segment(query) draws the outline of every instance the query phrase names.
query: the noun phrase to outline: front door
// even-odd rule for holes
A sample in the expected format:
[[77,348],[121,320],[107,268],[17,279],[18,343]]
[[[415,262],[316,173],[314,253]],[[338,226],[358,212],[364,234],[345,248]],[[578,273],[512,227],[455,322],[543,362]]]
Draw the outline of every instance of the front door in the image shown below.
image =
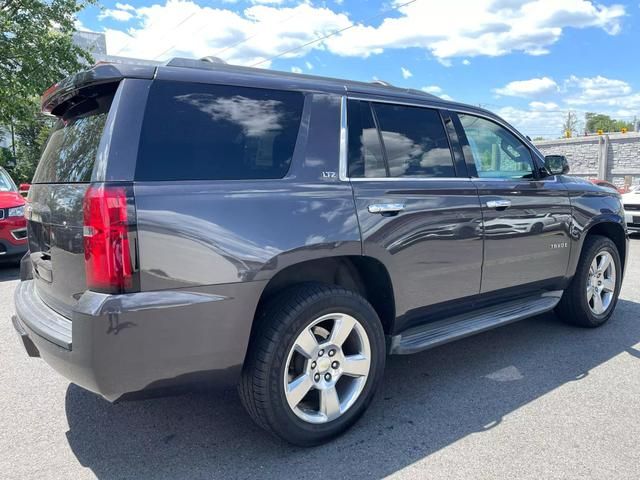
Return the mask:
[[459,113],[456,123],[463,132],[459,135],[462,141],[469,171],[478,190],[483,213],[484,257],[481,289],[483,293],[517,286],[551,284],[562,279],[566,274],[570,250],[569,232],[571,217],[571,208],[567,190],[557,176],[542,176],[534,155],[528,146],[504,125],[483,117]]
[[378,259],[388,270],[393,284],[399,327],[403,325],[402,316],[418,312],[423,307],[478,294],[480,289],[482,256],[481,211],[475,185],[467,176],[458,178],[444,123],[437,109],[386,103],[348,100],[348,170],[353,189],[358,219],[362,234],[364,255]]

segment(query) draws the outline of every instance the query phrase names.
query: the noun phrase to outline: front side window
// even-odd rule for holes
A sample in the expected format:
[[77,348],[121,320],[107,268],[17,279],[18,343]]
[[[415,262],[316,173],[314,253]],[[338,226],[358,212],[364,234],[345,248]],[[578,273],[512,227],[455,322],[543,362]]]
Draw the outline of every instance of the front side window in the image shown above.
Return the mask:
[[529,148],[514,135],[506,129],[491,121],[468,114],[458,114],[468,141],[478,175],[481,178],[528,179],[533,178],[533,161]]
[[292,159],[300,125],[304,100],[303,93],[233,86],[156,81],[151,89],[142,129],[140,146],[136,168],[136,179],[140,181],[193,180],[275,179],[284,177],[288,171]]

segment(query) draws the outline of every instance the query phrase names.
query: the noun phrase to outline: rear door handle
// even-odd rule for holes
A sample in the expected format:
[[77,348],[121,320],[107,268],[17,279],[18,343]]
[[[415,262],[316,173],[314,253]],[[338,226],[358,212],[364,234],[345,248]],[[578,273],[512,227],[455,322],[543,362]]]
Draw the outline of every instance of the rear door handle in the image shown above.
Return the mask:
[[498,200],[493,200],[487,201],[487,206],[488,208],[492,208],[498,210],[504,210],[510,207],[511,207],[511,201],[509,200],[504,199],[500,199]]
[[383,203],[381,204],[373,204],[368,206],[368,211],[373,214],[394,215],[405,209],[405,205],[401,203]]

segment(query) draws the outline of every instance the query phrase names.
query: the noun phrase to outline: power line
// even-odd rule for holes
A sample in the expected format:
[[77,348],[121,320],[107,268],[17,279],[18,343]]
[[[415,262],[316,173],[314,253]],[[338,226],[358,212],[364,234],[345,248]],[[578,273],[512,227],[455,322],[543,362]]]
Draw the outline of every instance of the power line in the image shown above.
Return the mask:
[[[214,52],[213,56],[218,56],[224,52],[243,44],[265,33],[265,30],[262,30],[246,38],[224,48],[215,52]],[[280,25],[286,23],[300,14],[300,10],[298,12],[278,22],[274,22],[266,26],[266,28],[273,26]]]
[[[356,23],[351,23],[349,26],[319,37],[303,44],[299,46],[288,49],[272,57],[262,60],[251,65],[251,67],[255,67],[301,49],[318,42],[339,34],[356,26]],[[389,12],[389,11],[396,10],[408,5],[416,2],[418,0],[410,0],[410,1],[382,11],[375,15],[368,17],[360,22],[367,22]]]
[[[171,29],[168,31],[174,30],[176,29],[194,16],[199,12],[196,11],[187,16],[186,18],[176,25]],[[174,44],[159,54],[153,57],[153,60],[157,59],[157,58],[162,56],[166,53],[173,49],[176,45]]]
[[[196,12],[195,12],[188,15],[180,22],[169,30],[169,31],[174,30],[179,26],[186,22],[189,19],[194,16]],[[127,43],[116,52],[115,51],[114,55],[117,55],[130,46],[135,39],[132,37]],[[150,30],[157,22],[151,22],[147,28],[146,26],[146,30]],[[159,56],[155,56],[154,59],[158,57]],[[164,51],[163,54],[165,53]]]

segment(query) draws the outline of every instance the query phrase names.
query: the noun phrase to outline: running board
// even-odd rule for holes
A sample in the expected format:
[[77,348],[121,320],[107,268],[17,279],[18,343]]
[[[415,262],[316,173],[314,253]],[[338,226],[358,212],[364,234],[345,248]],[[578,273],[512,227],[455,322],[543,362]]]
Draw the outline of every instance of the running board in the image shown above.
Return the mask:
[[391,338],[390,354],[409,354],[438,346],[442,344],[462,338],[523,319],[550,311],[559,303],[563,291],[551,291],[498,305],[463,314],[415,327]]

